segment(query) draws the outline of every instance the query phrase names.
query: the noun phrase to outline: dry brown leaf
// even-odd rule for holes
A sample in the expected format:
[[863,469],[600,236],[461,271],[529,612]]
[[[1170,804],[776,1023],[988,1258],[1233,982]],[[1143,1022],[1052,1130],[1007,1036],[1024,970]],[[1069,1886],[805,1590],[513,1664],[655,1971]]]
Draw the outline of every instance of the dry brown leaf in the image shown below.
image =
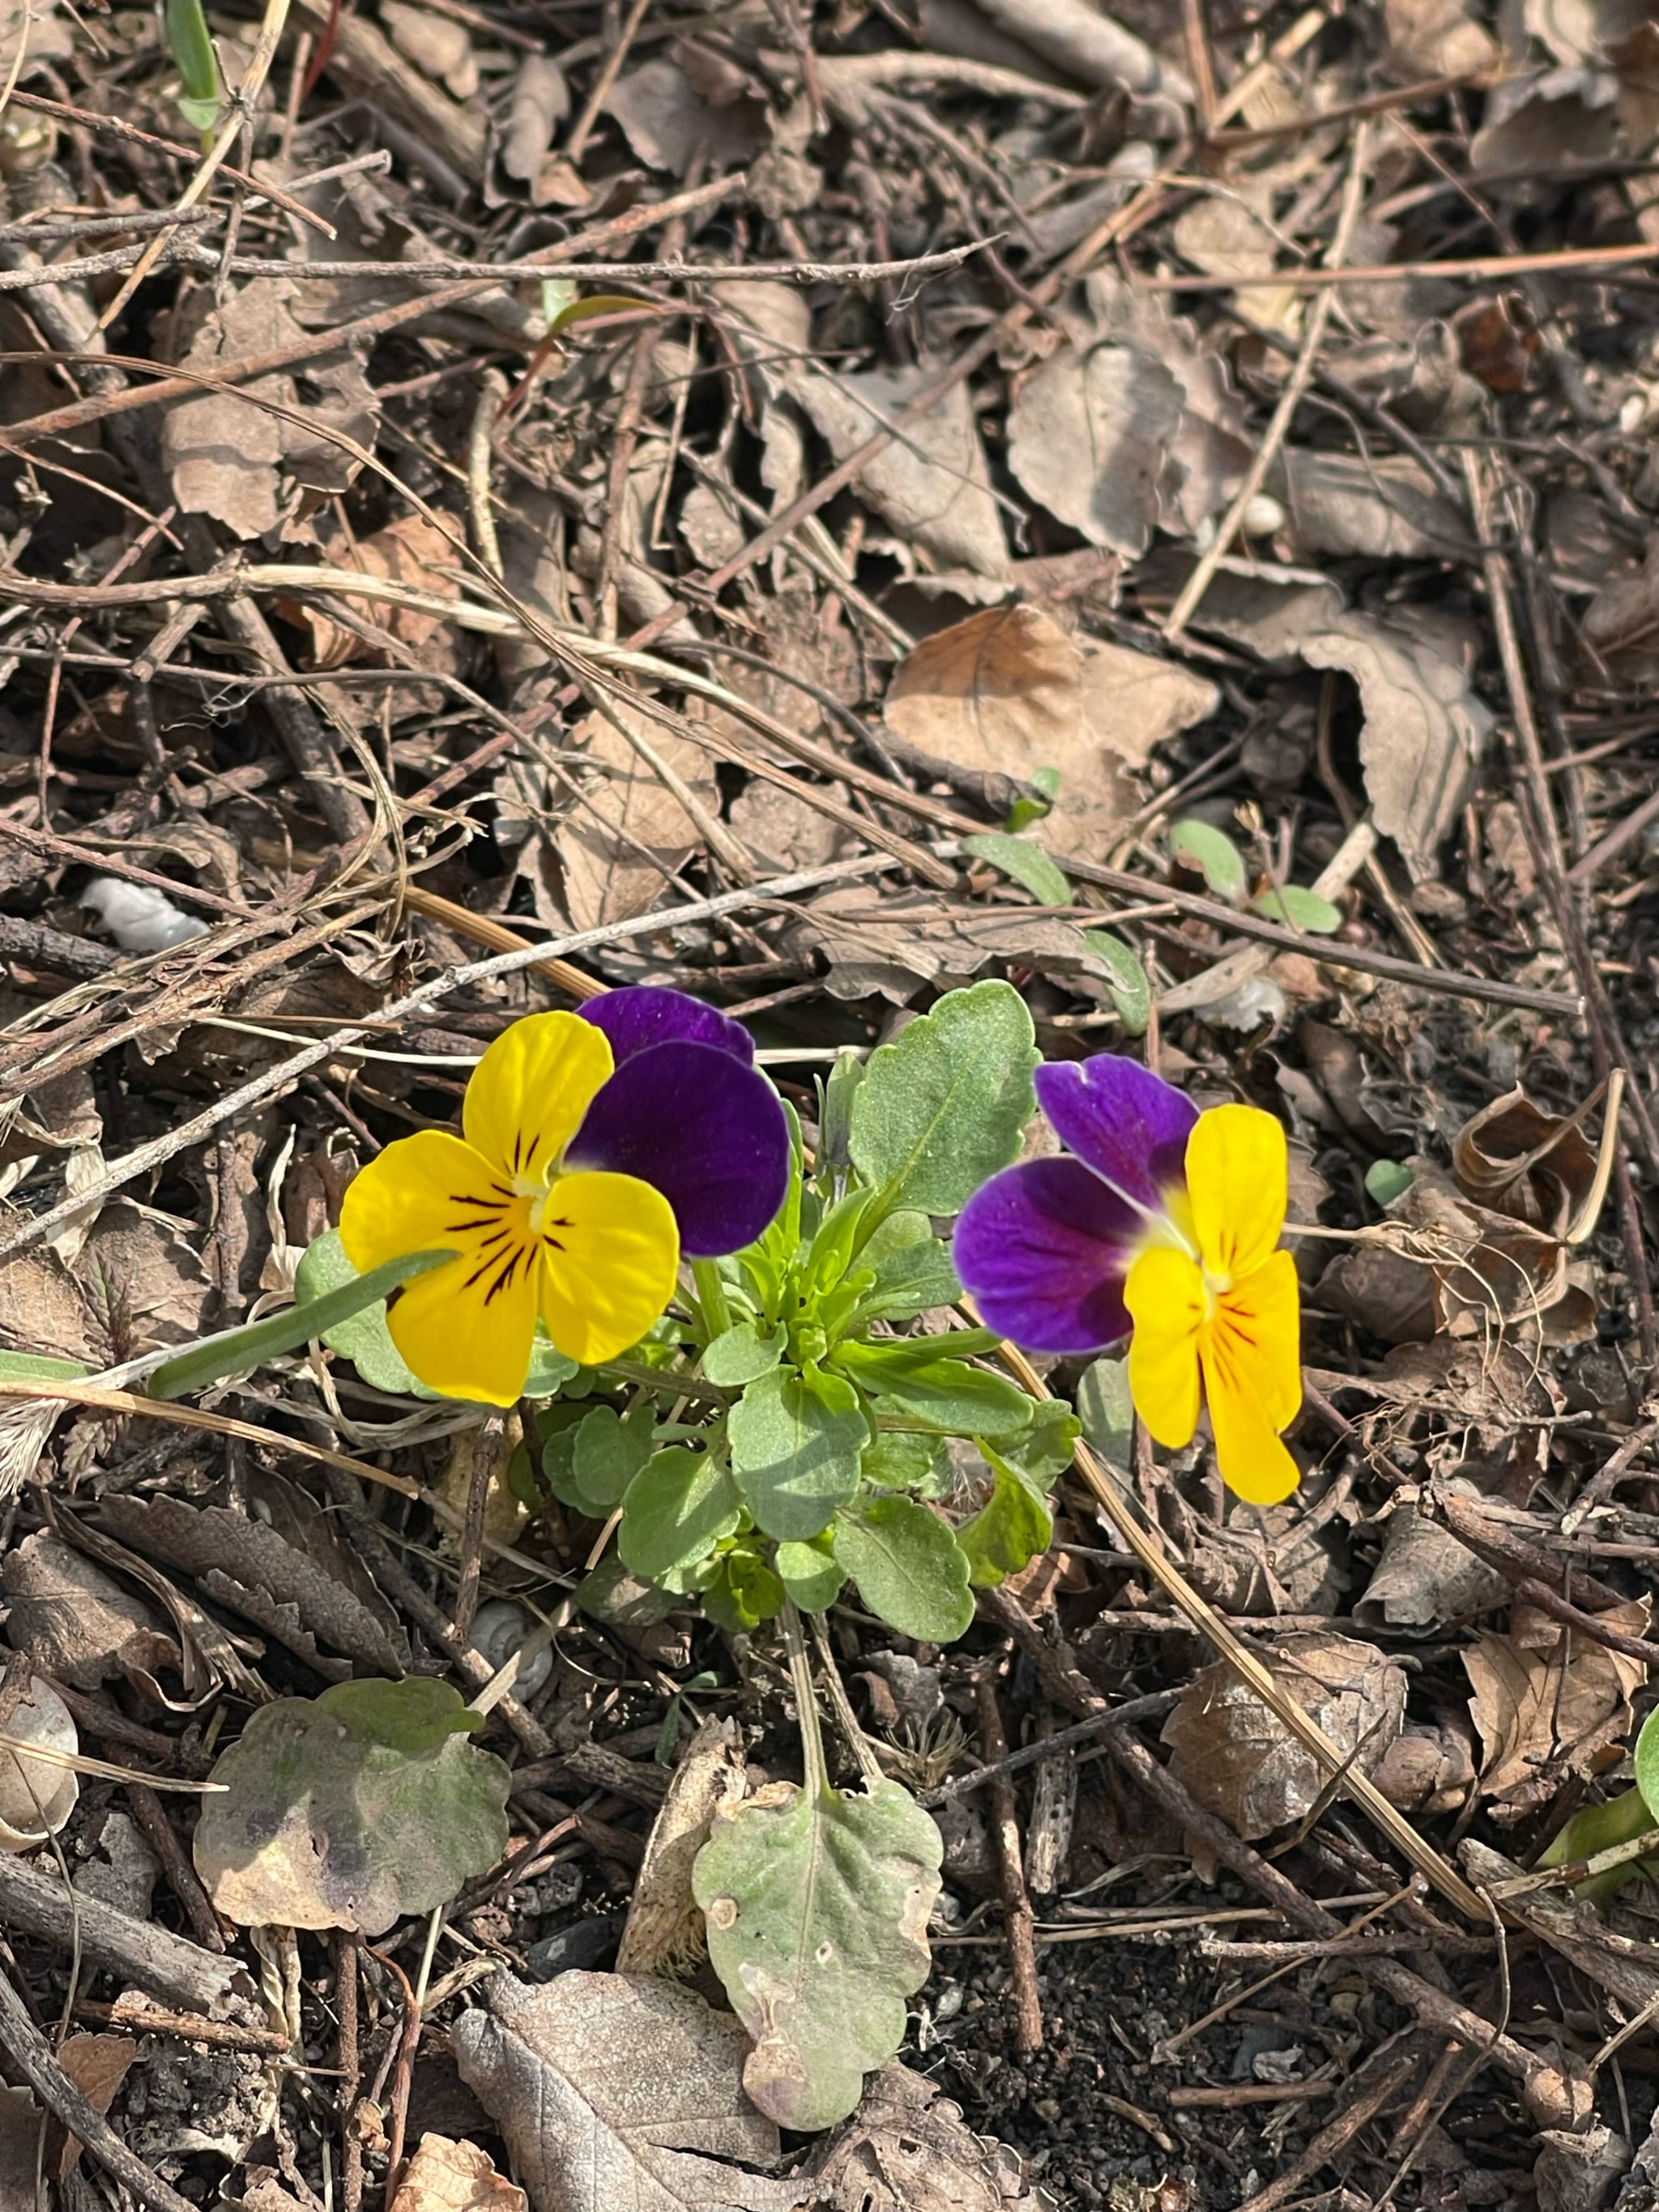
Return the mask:
[[[306,386],[327,397],[302,403],[295,377],[282,373],[180,401],[167,410],[161,423],[162,453],[179,507],[217,519],[245,540],[275,531],[300,491],[323,495],[345,491],[357,466],[322,430],[325,425],[372,449],[379,421],[379,404],[356,358],[349,356],[307,365]],[[297,343],[304,335],[290,308],[295,286],[286,277],[251,279],[205,316],[183,362],[189,368],[212,373],[228,361],[274,352]],[[255,403],[264,397],[314,421],[317,429],[277,416]]]
[[1452,1143],[1452,1166],[1458,1182],[1469,1196],[1493,1209],[1564,1238],[1596,1190],[1599,1158],[1576,1117],[1549,1114],[1518,1088],[1492,1103],[1466,1122]]
[[1372,1778],[1381,1793],[1401,1810],[1414,1814],[1432,1814],[1461,1810],[1476,1781],[1473,1738],[1467,1723],[1449,1717],[1435,1728],[1409,1724],[1384,1754]]
[[[1282,247],[1266,216],[1272,207],[1273,182],[1265,178],[1250,179],[1197,197],[1183,211],[1174,224],[1173,240],[1182,257],[1207,274],[1228,276],[1266,276],[1274,270]],[[1241,287],[1231,297],[1239,314],[1248,321],[1293,337],[1300,329],[1304,310],[1301,296],[1283,284]]]
[[21,1352],[72,1359],[95,1365],[103,1364],[100,1350],[94,1350],[94,1334],[90,1316],[76,1279],[53,1255],[25,1252],[15,1255],[0,1267],[0,1346]]
[[46,2117],[28,2088],[0,2087],[0,2212],[37,2212],[36,2166],[40,2143],[41,2126]]
[[691,1891],[691,1869],[719,1807],[743,1796],[746,1785],[739,1732],[734,1721],[711,1718],[702,1724],[684,1753],[651,1828],[616,1960],[618,1973],[665,1977],[682,1972],[705,1955],[702,1916]]
[[746,94],[716,106],[705,97],[683,65],[681,57],[659,56],[618,79],[604,101],[604,112],[616,118],[636,157],[651,167],[684,176],[699,161],[715,173],[750,161],[767,143],[768,130],[764,102]]
[[79,1786],[75,1771],[60,1763],[64,1756],[73,1757],[80,1749],[78,1732],[66,1705],[47,1682],[33,1674],[27,1659],[12,1659],[0,1678],[0,1729],[15,1741],[59,1756],[50,1760],[9,1748],[0,1752],[0,1850],[14,1853],[30,1850],[64,1826],[77,1802]]
[[479,89],[479,68],[470,34],[462,23],[399,0],[380,0],[379,15],[396,48],[426,76],[444,84],[456,100],[470,100]]
[[1083,353],[1067,345],[1036,368],[1021,385],[1008,416],[1008,463],[1026,493],[1096,544],[1132,557],[1145,553],[1161,511],[1160,489],[1182,411],[1182,387],[1155,356],[1135,347],[1106,343]]
[[1007,2147],[975,2134],[965,2124],[960,2108],[942,2097],[936,2083],[895,2063],[871,2079],[860,2109],[814,2155],[807,2167],[823,2184],[824,2212],[1054,2212],[1054,2199],[1024,2177],[1019,2159]]
[[[1496,1609],[1509,1601],[1507,1578],[1474,1553],[1437,1520],[1419,1511],[1414,1502],[1397,1506],[1387,1521],[1382,1554],[1362,1598],[1354,1606],[1354,1619],[1361,1624],[1437,1630],[1448,1624]],[[1472,1498],[1480,1496],[1472,1485],[1460,1483],[1454,1486]]]
[[1393,1343],[1422,1342],[1441,1331],[1482,1340],[1495,1328],[1514,1324],[1540,1330],[1547,1343],[1577,1341],[1594,1329],[1595,1302],[1565,1244],[1556,1236],[1474,1203],[1430,1162],[1413,1159],[1414,1181],[1389,1212],[1390,1221],[1405,1234],[1400,1246],[1362,1246],[1338,1256],[1326,1269],[1319,1285],[1321,1298]]
[[193,1340],[204,1333],[204,1316],[213,1290],[197,1254],[173,1218],[122,1197],[106,1206],[82,1244],[72,1271],[91,1310],[108,1328],[111,1340],[126,1355]]
[[[1469,1708],[1482,1744],[1481,1793],[1518,1808],[1537,1805],[1553,1797],[1564,1771],[1586,1778],[1596,1769],[1599,1753],[1627,1734],[1632,1720],[1631,1698],[1646,1678],[1644,1662],[1608,1649],[1528,1603],[1516,1602],[1507,1633],[1485,1632],[1461,1655],[1473,1692]],[[1647,1635],[1650,1610],[1647,1599],[1626,1601],[1598,1616],[1610,1627],[1638,1639]]]
[[0,0],[0,83],[29,81],[45,65],[71,61],[76,52],[72,23],[58,15],[55,0]]
[[82,1690],[94,1690],[110,1677],[125,1674],[141,1681],[161,1668],[176,1673],[180,1663],[178,1648],[151,1607],[54,1535],[42,1530],[25,1538],[0,1561],[0,1594],[8,1607],[5,1633],[12,1650],[26,1653],[39,1672]]
[[1565,68],[1572,69],[1586,64],[1605,65],[1620,45],[1641,29],[1650,15],[1645,0],[1525,0],[1524,16],[1527,30],[1544,44]]
[[[461,556],[444,533],[422,516],[411,513],[349,547],[338,541],[329,548],[331,564],[371,577],[391,580],[446,600],[459,598],[460,590],[453,572]],[[374,605],[358,610],[419,656],[424,666],[452,674],[459,665],[455,634],[442,616],[398,605]],[[372,652],[358,637],[310,605],[283,602],[283,611],[311,632],[313,664],[322,670],[337,667]]]
[[[1170,1766],[1204,1808],[1224,1820],[1245,1839],[1259,1838],[1304,1818],[1321,1799],[1329,1779],[1319,1763],[1224,1661],[1200,1672],[1164,1726],[1163,1740],[1171,1747]],[[1406,1674],[1371,1645],[1328,1633],[1286,1637],[1265,1657],[1279,1689],[1304,1708],[1341,1753],[1368,1775],[1377,1764],[1403,1723]]]
[[[69,2036],[57,2052],[59,2063],[100,2117],[106,2114],[136,2056],[138,2044],[129,2036],[82,2033]],[[82,2154],[82,2145],[72,2136],[63,2142],[47,2167],[60,2183],[66,2179]]]
[[391,2212],[528,2212],[526,2192],[498,2173],[488,2155],[472,2143],[428,2132],[422,2136],[392,2200]]
[[1401,559],[1449,559],[1467,552],[1469,534],[1462,514],[1409,455],[1350,455],[1331,451],[1295,448],[1284,453],[1276,487],[1285,500],[1299,553]]
[[1029,605],[982,611],[921,641],[899,666],[888,695],[884,716],[899,735],[935,756],[1027,781],[1037,767],[1056,767],[1062,775],[1060,795],[1041,835],[1052,849],[1100,860],[1140,799],[1122,770],[1145,762],[1153,746],[1215,711],[1215,687],[1172,662],[1070,636],[1050,617]]
[[[556,130],[570,112],[570,93],[563,71],[551,57],[534,52],[523,57],[515,82],[504,137],[501,163],[509,177],[534,185],[539,179]],[[532,202],[540,204],[536,190],[532,189]]]
[[1389,41],[1390,65],[1402,82],[1485,71],[1497,61],[1499,51],[1490,33],[1470,15],[1461,0],[1383,0],[1382,18]]
[[[860,493],[900,536],[924,550],[937,568],[998,579],[1007,576],[1010,565],[1001,515],[991,489],[989,472],[969,393],[959,383],[861,467],[857,480]],[[833,377],[818,371],[799,371],[788,379],[788,388],[808,413],[839,463],[898,416],[933,371],[919,368]]]
[[779,2132],[750,2104],[742,2087],[742,2067],[751,2046],[738,2021],[672,1983],[573,1970],[534,1990],[502,1973],[487,1985],[484,2008],[464,2013],[451,2033],[459,2074],[497,2122],[537,2212],[677,2212],[694,2206],[717,2212],[792,2212],[813,2197],[812,2182],[772,2180],[725,2161],[765,2168],[780,2162]]
[[[684,864],[700,848],[702,839],[678,799],[608,719],[595,714],[585,717],[570,735],[600,773],[581,779],[583,799],[562,822],[556,838],[570,921],[579,932],[645,913],[659,899],[665,875]],[[647,741],[712,813],[719,811],[720,799],[710,756],[705,750],[641,714],[637,722]],[[614,709],[619,715],[633,712],[620,700]]]
[[1191,322],[1170,313],[1165,296],[1129,285],[1110,271],[1097,271],[1086,280],[1085,295],[1099,337],[1133,346],[1156,357],[1182,387],[1182,407],[1161,487],[1164,528],[1191,535],[1225,506],[1237,489],[1252,456],[1247,417],[1230,383],[1226,364],[1219,354],[1200,341]]
[[[198,1507],[160,1493],[148,1499],[115,1495],[102,1501],[100,1523],[114,1540],[196,1577],[205,1593],[255,1622],[328,1677],[343,1679],[350,1668],[320,1656],[314,1638],[379,1675],[400,1676],[409,1662],[407,1638],[380,1603],[373,1608],[341,1579],[266,1522],[227,1507]],[[322,1559],[327,1560],[333,1540],[331,1530],[319,1539]],[[313,1508],[314,1519],[326,1531],[329,1516]]]
[[878,994],[902,1006],[925,981],[944,991],[966,984],[989,967],[1028,966],[1073,977],[1105,973],[1074,926],[1018,908],[941,909],[936,900],[921,894],[878,895],[868,885],[840,886],[813,899],[791,938],[792,949],[821,951],[831,963],[826,986],[836,997],[850,1000]]

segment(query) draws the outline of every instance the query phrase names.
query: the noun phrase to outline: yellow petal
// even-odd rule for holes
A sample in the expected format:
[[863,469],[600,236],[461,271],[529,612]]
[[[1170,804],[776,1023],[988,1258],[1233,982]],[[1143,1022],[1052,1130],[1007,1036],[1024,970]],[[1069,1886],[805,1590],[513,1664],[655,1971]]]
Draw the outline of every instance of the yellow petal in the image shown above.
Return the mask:
[[1188,1188],[1202,1265],[1212,1276],[1237,1279],[1261,1267],[1273,1252],[1282,1231],[1287,1201],[1287,1150],[1283,1127],[1272,1115],[1249,1106],[1227,1105],[1203,1112],[1191,1131],[1185,1158]]
[[449,1396],[510,1407],[521,1395],[528,1371],[535,1328],[537,1279],[535,1244],[529,1238],[499,1248],[480,1262],[471,1256],[416,1279],[389,1307],[388,1325],[393,1343],[413,1374],[430,1389]]
[[1153,1439],[1168,1448],[1179,1448],[1192,1440],[1200,1409],[1199,1339],[1206,1310],[1201,1272],[1188,1256],[1170,1247],[1152,1247],[1135,1260],[1124,1283],[1124,1301],[1135,1325],[1128,1357],[1130,1390],[1136,1408]]
[[672,1206],[656,1188],[631,1176],[595,1171],[560,1177],[546,1201],[542,1224],[541,1313],[552,1342],[565,1355],[586,1365],[615,1358],[637,1342],[661,1315],[674,1293],[678,1262],[678,1233]]
[[459,1139],[444,1132],[424,1131],[392,1143],[352,1180],[343,1201],[339,1227],[345,1255],[360,1273],[416,1252],[451,1248],[463,1252],[492,1231],[512,1201],[512,1192],[480,1154]]
[[469,1081],[463,1108],[463,1127],[467,1141],[507,1176],[544,1177],[553,1168],[614,1066],[610,1042],[597,1026],[566,1012],[526,1017],[514,1022],[489,1045]]
[[1289,1254],[1278,1253],[1219,1298],[1212,1322],[1204,1333],[1200,1355],[1219,1471],[1229,1489],[1252,1504],[1278,1503],[1297,1488],[1301,1472],[1278,1434],[1293,1419],[1301,1404],[1299,1293],[1294,1263]]
[[447,1133],[428,1131],[395,1142],[360,1173],[346,1191],[339,1224],[343,1247],[359,1272],[419,1250],[453,1248],[459,1257],[410,1284],[389,1308],[388,1324],[394,1343],[411,1371],[429,1388],[449,1395],[510,1406],[520,1394],[528,1368],[535,1314],[535,1244],[527,1230],[531,1200],[517,1196],[473,1147]]

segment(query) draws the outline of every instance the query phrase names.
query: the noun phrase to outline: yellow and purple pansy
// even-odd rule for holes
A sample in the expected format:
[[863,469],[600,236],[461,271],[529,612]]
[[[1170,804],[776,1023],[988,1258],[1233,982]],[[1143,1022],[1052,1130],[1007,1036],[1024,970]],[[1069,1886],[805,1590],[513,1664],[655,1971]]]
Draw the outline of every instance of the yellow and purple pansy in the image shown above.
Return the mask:
[[509,1406],[525,1387],[538,1316],[556,1349],[584,1365],[611,1359],[640,1340],[674,1294],[680,1255],[708,1259],[741,1249],[762,1233],[781,1205],[789,1173],[790,1139],[779,1097],[753,1062],[753,1043],[740,1024],[676,990],[640,986],[606,993],[580,1011],[528,1016],[514,1023],[489,1046],[466,1085],[460,1137],[434,1129],[393,1142],[358,1175],[346,1192],[338,1227],[345,1254],[360,1273],[421,1250],[451,1250],[456,1256],[407,1285],[387,1313],[392,1340],[414,1376],[443,1395]]
[[1059,1355],[1103,1352],[1129,1338],[1128,1376],[1133,1404],[1153,1438],[1172,1449],[1189,1443],[1206,1401],[1222,1478],[1237,1495],[1258,1504],[1280,1501],[1297,1486],[1300,1472],[1280,1436],[1301,1406],[1299,1295],[1293,1260],[1278,1248],[1288,1200],[1285,1133],[1273,1116],[1251,1107],[1227,1104],[1200,1114],[1182,1093],[1129,1059],[1104,1054],[1038,1068],[1035,1079],[1042,1111],[1071,1155],[1023,1162],[993,1176],[967,1203],[954,1233],[957,1271],[988,1326],[1027,1350]]

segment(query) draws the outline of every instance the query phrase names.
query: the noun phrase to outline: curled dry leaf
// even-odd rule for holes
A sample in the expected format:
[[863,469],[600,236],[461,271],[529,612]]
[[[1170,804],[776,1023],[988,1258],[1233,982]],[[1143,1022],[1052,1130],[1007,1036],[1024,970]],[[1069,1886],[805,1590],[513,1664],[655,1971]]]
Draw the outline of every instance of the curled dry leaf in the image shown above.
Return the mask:
[[479,70],[470,34],[462,23],[399,0],[380,0],[380,15],[396,48],[427,76],[442,83],[457,100],[471,99],[479,88]]
[[879,994],[902,1006],[913,999],[924,981],[942,991],[963,987],[989,969],[1033,967],[1053,975],[1104,976],[1109,971],[1073,925],[1016,908],[943,909],[928,896],[886,895],[877,904],[867,885],[839,887],[812,900],[788,939],[793,948],[821,951],[830,963],[827,988],[836,997],[854,999]]
[[1224,359],[1200,340],[1191,322],[1170,313],[1164,295],[1130,286],[1109,271],[1097,271],[1088,278],[1085,289],[1098,337],[1132,346],[1158,360],[1182,387],[1182,410],[1160,485],[1163,526],[1173,532],[1193,534],[1224,507],[1236,491],[1252,456],[1245,414],[1231,385]]
[[[1269,176],[1212,190],[1192,202],[1174,223],[1173,236],[1177,252],[1196,267],[1211,275],[1244,277],[1272,275],[1280,252],[1280,240],[1267,217],[1272,206],[1273,182]],[[1241,287],[1232,297],[1238,313],[1247,321],[1293,337],[1300,329],[1304,311],[1301,297],[1288,286],[1268,284]]]
[[1009,465],[1027,494],[1096,544],[1133,557],[1146,551],[1160,513],[1160,494],[1170,446],[1182,414],[1182,386],[1154,356],[1133,347],[1103,343],[1083,354],[1066,345],[1036,368],[1020,386],[1008,418]]
[[1384,1754],[1371,1777],[1382,1795],[1402,1811],[1423,1815],[1462,1810],[1476,1783],[1473,1735],[1467,1723],[1449,1716],[1435,1727],[1409,1724]]
[[160,1493],[148,1499],[116,1496],[104,1500],[100,1522],[110,1534],[152,1560],[161,1560],[195,1577],[205,1594],[249,1619],[326,1676],[335,1674],[337,1664],[322,1658],[314,1638],[371,1671],[399,1674],[409,1662],[408,1639],[382,1601],[369,1603],[332,1569],[336,1556],[325,1515],[316,1514],[318,1558],[264,1521],[225,1507],[198,1507]]
[[553,58],[532,52],[524,57],[515,82],[502,148],[502,165],[509,177],[532,185],[532,202],[541,204],[538,188],[556,129],[568,118],[571,105],[568,86],[562,70]]
[[[959,383],[859,470],[859,491],[900,536],[915,541],[939,568],[1000,579],[1008,575],[1010,566],[1001,515],[991,489],[989,472],[969,393]],[[834,377],[816,370],[798,371],[788,379],[788,387],[829,444],[839,463],[903,411],[932,372],[917,368]]]
[[1497,61],[1499,51],[1489,31],[1474,19],[1461,0],[1383,0],[1382,20],[1389,40],[1391,72],[1404,82],[1485,71]]
[[684,1971],[704,1955],[702,1917],[692,1892],[692,1865],[720,1807],[741,1797],[746,1787],[739,1732],[734,1720],[711,1719],[702,1723],[677,1767],[666,1796],[654,1819],[631,1899],[617,1960],[617,1972],[665,1976]]
[[[1301,1820],[1320,1800],[1329,1780],[1317,1761],[1224,1661],[1200,1672],[1164,1725],[1164,1741],[1171,1747],[1170,1765],[1200,1803],[1250,1840]],[[1279,1689],[1304,1708],[1339,1749],[1369,1775],[1402,1726],[1407,1685],[1404,1672],[1370,1645],[1333,1634],[1285,1637],[1266,1658]]]
[[938,2084],[896,2063],[873,2077],[860,2110],[814,2156],[806,2169],[819,2178],[825,2212],[1053,2212],[1054,2200],[1025,2178],[1020,2160],[1005,2146],[975,2133],[964,2123],[960,2108],[940,2095]]
[[[1565,1771],[1586,1778],[1603,1764],[1607,1747],[1622,1741],[1632,1725],[1631,1698],[1646,1678],[1643,1662],[1595,1642],[1528,1603],[1517,1602],[1507,1633],[1485,1632],[1462,1656],[1473,1692],[1469,1707],[1482,1744],[1481,1793],[1521,1811],[1550,1801]],[[1620,1602],[1599,1616],[1608,1626],[1632,1638],[1645,1638],[1651,1610],[1648,1600]]]
[[1465,1123],[1452,1143],[1452,1169],[1459,1184],[1470,1197],[1494,1210],[1545,1230],[1569,1243],[1581,1243],[1592,1227],[1606,1185],[1599,1155],[1581,1127],[1585,1109],[1572,1115],[1551,1115],[1517,1088],[1490,1103]]
[[[26,1660],[14,1661],[0,1680],[0,1850],[14,1853],[31,1850],[64,1826],[78,1799],[76,1774],[62,1761],[79,1753],[76,1725],[63,1701],[46,1681],[33,1674]],[[30,1757],[17,1746],[31,1746],[56,1755],[52,1759]]]
[[[179,506],[187,512],[210,514],[246,540],[275,530],[292,504],[295,489],[325,496],[347,489],[357,465],[324,431],[333,428],[372,448],[379,420],[378,403],[356,357],[307,364],[307,385],[327,396],[303,406],[294,377],[280,373],[179,402],[162,417],[162,453]],[[304,335],[290,308],[295,289],[287,278],[255,278],[228,295],[222,307],[209,311],[183,361],[191,369],[213,372],[228,361],[283,351]],[[280,417],[258,404],[263,398],[300,413],[300,422]]]
[[938,757],[1027,781],[1036,768],[1058,768],[1062,780],[1054,811],[1042,825],[1042,841],[1056,851],[1100,859],[1140,801],[1124,770],[1146,761],[1154,745],[1212,714],[1218,699],[1214,687],[1173,662],[1068,635],[1052,617],[1029,605],[986,611],[922,641],[899,666],[888,695],[884,717],[899,735]]
[[[1509,1586],[1504,1577],[1468,1549],[1441,1522],[1420,1512],[1413,1501],[1397,1505],[1387,1522],[1382,1555],[1363,1596],[1354,1605],[1354,1618],[1361,1624],[1432,1630],[1495,1609],[1508,1601]],[[1472,1485],[1458,1485],[1469,1496],[1477,1496]]]
[[604,101],[604,111],[616,118],[637,158],[650,167],[685,176],[695,163],[702,162],[716,173],[751,160],[767,143],[765,104],[746,93],[717,105],[705,97],[678,59],[661,55],[618,79]]
[[485,2153],[471,2143],[429,2132],[422,2136],[392,2200],[391,2212],[529,2212],[524,2191],[501,2175]]
[[502,1973],[486,1985],[484,2008],[464,2013],[451,2032],[459,2074],[498,2124],[537,2212],[793,2212],[815,2194],[812,2183],[772,2179],[743,2168],[775,2166],[781,2155],[777,2130],[746,2099],[740,2073],[748,2043],[738,2023],[673,1984],[573,1970],[534,1990]]
[[[454,599],[460,595],[454,571],[463,556],[445,533],[419,514],[410,513],[348,547],[339,544],[330,548],[332,565],[400,583],[438,599]],[[424,666],[453,674],[459,665],[454,634],[442,614],[393,604],[358,605],[357,610],[418,656]],[[341,666],[372,651],[359,637],[309,605],[280,602],[283,613],[311,632],[313,664],[322,670]]]
[[0,1594],[8,1607],[5,1633],[13,1650],[25,1653],[40,1672],[82,1690],[93,1690],[112,1677],[124,1675],[140,1682],[160,1668],[176,1672],[180,1663],[177,1644],[163,1630],[156,1612],[49,1532],[28,1535],[0,1561]]
[[1327,584],[1285,587],[1247,577],[1218,576],[1206,594],[1194,623],[1248,647],[1268,663],[1303,659],[1314,667],[1340,669],[1355,679],[1365,719],[1359,745],[1368,796],[1377,828],[1396,843],[1414,880],[1424,881],[1437,873],[1437,848],[1458,819],[1492,722],[1491,713],[1474,695],[1466,669],[1440,652],[1427,636],[1394,629],[1367,615],[1345,610],[1335,587]]

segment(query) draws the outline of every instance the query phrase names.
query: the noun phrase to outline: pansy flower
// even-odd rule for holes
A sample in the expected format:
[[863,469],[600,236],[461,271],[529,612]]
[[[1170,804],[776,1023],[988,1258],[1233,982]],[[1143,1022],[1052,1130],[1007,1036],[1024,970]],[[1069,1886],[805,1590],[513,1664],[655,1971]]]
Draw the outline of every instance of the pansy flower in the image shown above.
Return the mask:
[[1255,1504],[1277,1503],[1296,1488],[1300,1474],[1280,1435],[1301,1406],[1299,1293],[1293,1260],[1278,1248],[1287,1204],[1287,1153],[1282,1127],[1265,1111],[1231,1103],[1200,1114],[1182,1094],[1130,1060],[1102,1055],[1038,1068],[1035,1079],[1042,1109],[1071,1155],[1023,1162],[994,1176],[969,1200],[955,1231],[956,1268],[988,1326],[1028,1350],[1059,1355],[1103,1352],[1129,1337],[1128,1376],[1133,1404],[1152,1437],[1169,1449],[1188,1443],[1207,1402],[1220,1473],[1230,1489]]
[[556,1349],[586,1365],[617,1357],[648,1331],[673,1296],[680,1255],[709,1258],[741,1249],[763,1232],[783,1201],[790,1146],[781,1102],[754,1063],[752,1042],[738,1024],[677,991],[643,987],[611,991],[575,1013],[551,1012],[516,1020],[488,1047],[466,1086],[460,1136],[429,1130],[392,1143],[357,1176],[346,1192],[339,1226],[345,1253],[360,1273],[417,1251],[450,1249],[455,1257],[406,1285],[387,1314],[393,1342],[416,1378],[442,1395],[511,1405],[525,1386],[538,1316]]

